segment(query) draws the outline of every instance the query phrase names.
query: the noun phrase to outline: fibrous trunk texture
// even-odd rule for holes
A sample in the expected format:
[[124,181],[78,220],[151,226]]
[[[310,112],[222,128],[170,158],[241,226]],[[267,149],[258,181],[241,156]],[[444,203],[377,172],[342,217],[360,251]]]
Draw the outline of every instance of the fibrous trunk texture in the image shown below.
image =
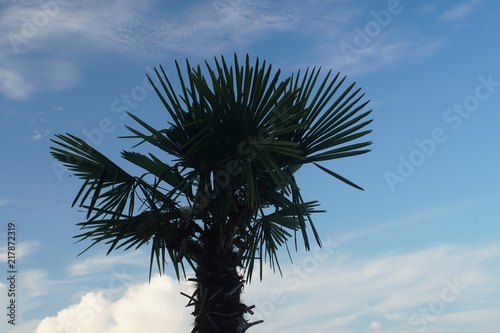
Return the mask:
[[249,307],[241,302],[241,295],[245,281],[238,272],[238,268],[241,264],[241,258],[235,250],[227,246],[220,236],[211,234],[212,237],[204,237],[203,243],[205,252],[197,257],[197,266],[195,270],[196,278],[190,280],[196,282],[196,289],[188,305],[194,305],[195,325],[191,333],[239,333],[244,332],[250,327],[261,322],[248,323],[244,318],[245,313],[253,314],[252,310],[253,306]]

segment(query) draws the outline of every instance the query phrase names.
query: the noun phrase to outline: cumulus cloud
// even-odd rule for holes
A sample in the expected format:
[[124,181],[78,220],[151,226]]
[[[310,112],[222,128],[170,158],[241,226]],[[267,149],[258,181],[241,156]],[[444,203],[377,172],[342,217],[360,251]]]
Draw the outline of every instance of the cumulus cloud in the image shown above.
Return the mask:
[[46,318],[41,321],[35,332],[40,333],[92,333],[96,332],[105,333],[166,332],[188,332],[190,325],[189,311],[185,307],[185,301],[179,293],[181,288],[174,280],[167,276],[154,276],[151,281],[151,285],[147,283],[131,286],[120,299],[114,302],[108,299],[103,291],[87,293],[81,298],[80,302],[58,312],[56,316]]
[[457,5],[446,11],[439,17],[439,21],[450,22],[454,22],[462,20],[466,18],[471,15],[475,8],[477,3],[480,2],[477,0],[473,0]]
[[[30,333],[35,332],[36,327],[39,325],[39,320],[31,320],[27,321],[23,320],[22,322],[16,323],[16,324],[14,328],[10,327],[9,329],[13,329],[7,332],[11,333]],[[8,325],[11,326],[13,325]]]
[[[500,249],[497,245],[478,247],[466,247],[451,245],[442,245],[419,251],[404,253],[390,253],[372,258],[354,259],[330,242],[325,242],[326,247],[307,253],[296,259],[293,265],[286,264],[282,266],[283,276],[266,271],[263,282],[254,282],[244,287],[244,302],[249,305],[256,304],[255,314],[250,320],[265,319],[264,324],[257,326],[259,332],[321,333],[338,332],[361,333],[382,331],[394,333],[416,331],[426,325],[427,332],[434,333],[450,331],[462,333],[473,331],[492,332],[497,319],[500,303],[495,292],[499,283]],[[154,276],[151,283],[130,284],[116,297],[116,291],[102,290],[84,294],[78,302],[41,321],[36,333],[90,332],[121,333],[144,331],[155,333],[164,332],[179,333],[189,331],[191,321],[190,308],[185,308],[186,300],[179,295],[180,290],[186,292],[189,287],[186,283],[178,283],[168,276]],[[438,319],[426,322],[420,314],[421,308]]]

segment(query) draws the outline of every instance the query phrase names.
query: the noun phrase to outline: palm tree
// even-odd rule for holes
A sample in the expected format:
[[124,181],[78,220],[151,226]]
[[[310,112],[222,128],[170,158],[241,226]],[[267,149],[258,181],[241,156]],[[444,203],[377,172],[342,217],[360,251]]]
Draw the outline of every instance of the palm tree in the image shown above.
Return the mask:
[[132,134],[127,138],[140,139],[137,144],[150,143],[157,152],[146,155],[132,151],[123,151],[120,156],[144,170],[141,176],[132,176],[81,139],[70,134],[56,136],[51,154],[84,182],[73,203],[86,209],[86,220],[78,224],[83,232],[75,238],[92,241],[87,249],[100,242],[109,243],[109,251],[151,245],[150,279],[153,266],[157,265],[160,273],[164,272],[167,261],[171,263],[179,280],[185,273],[186,263],[194,269],[196,290],[193,295],[187,295],[195,317],[193,332],[242,332],[262,321],[249,322],[243,316],[254,308],[241,303],[240,297],[245,282],[250,282],[255,263],[259,262],[261,279],[264,260],[279,270],[277,251],[299,232],[302,236],[306,250],[310,249],[310,232],[320,246],[321,242],[310,215],[319,212],[317,201],[304,201],[293,174],[304,164],[313,164],[333,177],[356,188],[362,188],[318,163],[366,153],[371,142],[358,142],[360,138],[372,132],[365,127],[372,121],[367,118],[371,111],[364,110],[367,103],[354,84],[342,88],[345,78],[328,72],[322,80],[318,80],[320,71],[315,69],[280,81],[280,71],[273,72],[271,66],[257,61],[251,67],[248,54],[244,65],[240,65],[235,54],[234,65],[228,66],[224,58],[215,59],[215,66],[207,63],[204,72],[199,65],[193,69],[187,60],[187,77],[183,76],[179,64],[175,62],[180,88],[179,96],[162,67],[156,70],[157,83],[148,77],[171,119],[167,129],[157,129],[129,113],[143,130],[127,127]]

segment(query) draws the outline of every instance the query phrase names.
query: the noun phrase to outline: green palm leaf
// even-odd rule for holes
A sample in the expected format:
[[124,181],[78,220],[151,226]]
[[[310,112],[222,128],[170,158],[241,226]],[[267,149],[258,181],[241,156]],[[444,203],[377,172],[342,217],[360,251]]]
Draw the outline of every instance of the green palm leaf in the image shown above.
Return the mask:
[[146,155],[132,151],[123,151],[121,157],[145,171],[140,177],[132,176],[82,140],[72,135],[57,135],[51,154],[84,182],[74,202],[87,210],[86,221],[79,224],[83,231],[77,238],[93,240],[93,244],[106,241],[110,246],[109,251],[119,248],[136,248],[151,243],[152,248],[151,267],[155,259],[160,271],[164,268],[167,252],[178,274],[184,259],[194,265],[200,257],[200,240],[211,232],[229,232],[223,237],[244,240],[248,244],[240,248],[241,255],[247,258],[245,264],[248,274],[253,270],[255,258],[267,259],[273,267],[279,268],[277,250],[298,233],[302,235],[306,249],[310,249],[310,233],[319,245],[320,238],[311,218],[312,213],[317,213],[316,204],[304,200],[292,174],[303,165],[311,163],[333,177],[357,189],[363,189],[323,164],[341,158],[365,154],[371,142],[362,140],[369,132],[371,110],[365,111],[368,102],[355,84],[346,84],[346,78],[329,72],[321,79],[320,69],[313,68],[284,79],[280,79],[280,71],[257,59],[252,65],[248,56],[241,65],[235,55],[232,65],[222,57],[195,69],[186,61],[186,76],[175,61],[176,74],[180,90],[176,92],[172,80],[161,66],[155,71],[156,79],[147,76],[170,119],[169,128],[157,129],[133,114],[129,115],[141,129],[126,126],[132,134],[126,137],[138,140],[138,144],[150,144],[171,156],[174,164],[170,165],[153,154]]

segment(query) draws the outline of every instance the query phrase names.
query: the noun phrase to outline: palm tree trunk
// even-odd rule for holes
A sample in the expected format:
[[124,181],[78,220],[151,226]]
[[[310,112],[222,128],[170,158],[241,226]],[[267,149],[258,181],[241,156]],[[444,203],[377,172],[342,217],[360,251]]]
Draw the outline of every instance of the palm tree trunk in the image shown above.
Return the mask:
[[221,234],[218,232],[211,232],[204,235],[203,239],[204,253],[197,257],[197,266],[195,270],[196,276],[196,290],[193,295],[193,299],[195,307],[193,314],[195,317],[195,326],[192,333],[238,333],[246,331],[248,324],[244,318],[244,314],[251,311],[245,304],[241,303],[241,295],[244,283],[243,277],[239,274],[237,269],[241,264],[241,258],[232,248],[228,248],[221,239]]

